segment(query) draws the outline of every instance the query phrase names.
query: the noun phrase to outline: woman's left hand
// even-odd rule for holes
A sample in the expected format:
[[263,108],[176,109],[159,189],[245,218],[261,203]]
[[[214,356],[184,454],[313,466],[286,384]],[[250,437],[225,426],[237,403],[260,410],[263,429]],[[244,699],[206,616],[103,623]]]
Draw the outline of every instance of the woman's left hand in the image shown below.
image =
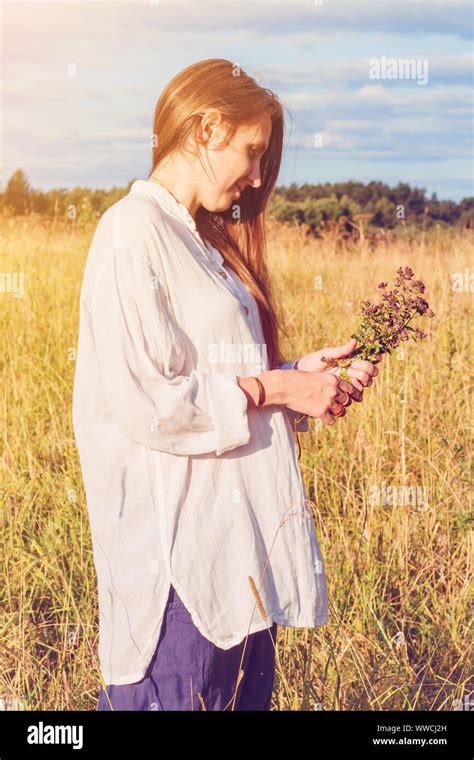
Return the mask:
[[[324,348],[301,357],[298,363],[298,370],[309,371],[331,372],[339,377],[339,371],[337,367],[330,367],[320,359],[324,356],[339,359],[347,359],[356,347],[357,339],[352,339],[348,343],[341,346]],[[375,354],[372,361],[355,359],[351,365],[347,370],[348,374],[351,378],[351,382],[358,390],[363,391],[363,388],[372,384],[374,378],[378,373],[378,368],[374,365],[381,360],[382,354]]]

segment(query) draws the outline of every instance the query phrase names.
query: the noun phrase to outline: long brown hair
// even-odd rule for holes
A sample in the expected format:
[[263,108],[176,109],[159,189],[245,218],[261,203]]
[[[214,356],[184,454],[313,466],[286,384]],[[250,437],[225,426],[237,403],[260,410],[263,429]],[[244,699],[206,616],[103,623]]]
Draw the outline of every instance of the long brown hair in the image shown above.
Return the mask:
[[255,123],[266,115],[271,116],[272,130],[268,147],[261,160],[261,186],[257,188],[246,187],[239,199],[239,219],[233,212],[235,205],[223,212],[212,212],[200,206],[196,214],[196,226],[200,235],[219,251],[224,259],[248,288],[256,300],[260,315],[270,370],[285,360],[280,351],[278,330],[283,330],[277,312],[275,292],[269,276],[266,259],[265,212],[269,197],[277,180],[281,162],[284,127],[284,108],[276,95],[270,90],[261,86],[234,63],[224,59],[207,59],[191,65],[180,72],[169,82],[159,97],[155,110],[153,135],[158,137],[152,151],[152,173],[161,161],[171,153],[183,150],[189,137],[199,140],[197,128],[204,110],[215,109],[221,114],[228,129],[225,143],[231,139],[238,127]]

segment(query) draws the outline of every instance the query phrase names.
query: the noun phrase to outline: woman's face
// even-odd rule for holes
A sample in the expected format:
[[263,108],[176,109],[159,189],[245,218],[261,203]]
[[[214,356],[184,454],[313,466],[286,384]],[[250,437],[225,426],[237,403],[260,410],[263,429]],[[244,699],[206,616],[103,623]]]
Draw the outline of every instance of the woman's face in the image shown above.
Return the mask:
[[219,145],[224,138],[226,133],[224,129],[219,127],[212,127],[209,131],[209,139],[206,145],[205,163],[208,176],[203,173],[204,177],[200,190],[200,202],[207,210],[215,212],[226,210],[239,198],[246,187],[257,188],[261,185],[260,168],[260,161],[268,146],[272,129],[271,117],[267,116],[259,122],[239,127],[227,145],[223,147]]

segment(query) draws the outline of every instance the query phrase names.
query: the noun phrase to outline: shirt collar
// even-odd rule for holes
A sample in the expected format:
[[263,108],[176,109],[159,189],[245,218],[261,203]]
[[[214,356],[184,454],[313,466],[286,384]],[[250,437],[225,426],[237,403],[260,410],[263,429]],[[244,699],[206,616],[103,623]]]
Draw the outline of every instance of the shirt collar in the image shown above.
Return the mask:
[[135,180],[130,188],[130,192],[145,192],[158,201],[160,205],[176,218],[180,219],[188,228],[192,233],[206,248],[217,262],[220,266],[225,260],[218,251],[206,241],[203,241],[198,231],[194,220],[186,206],[175,198],[175,196],[162,185],[152,180]]

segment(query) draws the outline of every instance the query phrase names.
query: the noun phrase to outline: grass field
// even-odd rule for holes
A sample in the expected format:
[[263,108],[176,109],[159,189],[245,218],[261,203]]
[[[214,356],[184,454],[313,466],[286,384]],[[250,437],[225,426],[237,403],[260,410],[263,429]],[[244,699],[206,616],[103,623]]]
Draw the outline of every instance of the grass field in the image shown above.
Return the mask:
[[[274,222],[268,224],[270,265],[281,293],[289,338],[282,343],[290,357],[347,342],[358,324],[357,301],[378,298],[377,285],[382,279],[392,284],[397,266],[410,266],[426,286],[425,296],[437,316],[420,321],[429,337],[420,343],[405,343],[404,351],[383,359],[375,383],[365,390],[363,404],[352,404],[345,417],[329,427],[311,419],[309,433],[300,434],[301,466],[329,579],[330,622],[318,629],[279,628],[273,710],[448,710],[472,708],[472,633],[469,628],[473,607],[468,601],[472,557],[470,444],[472,439],[472,291],[452,289],[452,275],[473,265],[473,231],[434,230],[411,238],[407,235],[371,251],[365,242],[343,244],[335,236],[316,242]],[[0,704],[31,710],[95,710],[100,680],[97,655],[98,624],[96,584],[88,517],[70,418],[81,277],[92,232],[26,218],[7,220],[2,226],[3,272],[24,273],[24,294],[17,298],[13,292],[0,293],[2,353],[1,553],[5,560],[1,584]],[[383,501],[388,488],[394,498]]]

